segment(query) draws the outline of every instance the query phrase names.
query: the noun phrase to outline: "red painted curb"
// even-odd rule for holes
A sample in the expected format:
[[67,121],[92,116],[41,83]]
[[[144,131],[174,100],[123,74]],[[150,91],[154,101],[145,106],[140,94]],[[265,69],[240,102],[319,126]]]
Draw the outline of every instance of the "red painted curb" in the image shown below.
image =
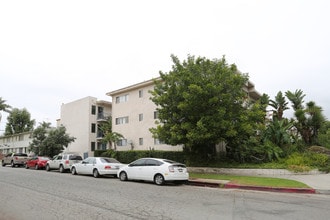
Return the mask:
[[288,188],[274,187],[270,187],[252,186],[240,185],[228,183],[226,184],[225,184],[224,188],[231,189],[241,189],[252,190],[267,191],[276,192],[295,193],[302,193],[315,194],[316,192],[316,190],[315,189],[305,188]]

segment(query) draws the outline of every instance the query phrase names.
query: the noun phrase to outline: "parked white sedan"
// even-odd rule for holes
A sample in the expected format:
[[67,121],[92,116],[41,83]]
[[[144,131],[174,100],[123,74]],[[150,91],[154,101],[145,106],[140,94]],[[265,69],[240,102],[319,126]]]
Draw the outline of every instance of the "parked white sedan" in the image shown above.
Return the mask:
[[166,159],[154,158],[142,158],[120,168],[118,172],[118,176],[121,181],[132,180],[138,180],[149,181],[153,182],[158,185],[162,185],[166,182],[186,182],[189,178],[189,174],[185,165],[171,160]]
[[125,164],[120,163],[119,161],[113,158],[103,157],[89,157],[78,163],[76,163],[72,165],[71,170],[72,175],[80,174],[87,175],[92,175],[96,178],[103,175],[108,175],[117,176],[117,171],[118,171],[120,167],[124,166]]

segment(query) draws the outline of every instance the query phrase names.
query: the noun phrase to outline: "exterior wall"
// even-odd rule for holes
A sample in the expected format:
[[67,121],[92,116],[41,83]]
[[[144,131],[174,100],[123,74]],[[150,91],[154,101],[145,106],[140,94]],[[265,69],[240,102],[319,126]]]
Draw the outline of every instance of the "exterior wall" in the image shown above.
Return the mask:
[[[92,97],[87,97],[66,104],[62,104],[61,109],[61,119],[56,123],[59,125],[63,125],[66,129],[68,134],[76,138],[74,142],[70,144],[65,151],[72,152],[76,152],[80,154],[85,157],[94,155],[94,150],[97,149],[97,127],[98,107],[104,107],[104,114],[111,115],[111,102],[98,102],[96,98]],[[95,114],[92,114],[92,106],[95,106]],[[95,124],[95,132],[92,132],[92,124]],[[95,143],[95,149],[92,149],[92,143]]]
[[4,155],[11,152],[18,153],[30,153],[28,150],[29,145],[32,140],[31,138],[32,132],[26,132],[24,133],[11,135],[9,136],[1,136],[0,139],[0,153],[4,154]]
[[[163,144],[155,144],[155,141],[149,129],[155,126],[154,112],[156,111],[156,106],[150,99],[151,95],[148,91],[153,90],[154,85],[153,80],[151,80],[138,84],[119,90],[106,94],[112,96],[112,127],[113,131],[122,134],[128,143],[126,146],[116,146],[117,150],[128,150],[132,149],[137,150],[147,150],[151,149],[160,150],[165,150],[178,151],[182,150],[182,146],[174,146]],[[116,124],[116,118],[122,117],[126,117],[127,115],[130,121],[126,124]],[[116,103],[117,97],[124,95],[128,95],[128,100],[125,102]],[[139,122],[139,115],[143,113],[143,120]],[[143,144],[140,144],[139,140],[141,137],[143,140]],[[142,91],[142,97],[139,97],[139,91]]]
[[[107,95],[111,96],[113,104],[112,107],[112,127],[113,131],[122,134],[128,143],[126,146],[117,146],[117,150],[130,150],[128,149],[143,150],[153,149],[158,150],[182,150],[182,146],[174,146],[163,144],[156,144],[149,129],[156,126],[155,124],[154,113],[156,110],[156,106],[150,99],[151,95],[148,91],[153,90],[154,84],[154,79],[147,81],[114,91],[107,93]],[[249,81],[243,89],[247,94],[247,98],[254,100],[258,99],[260,95],[255,89],[253,83]],[[128,115],[129,122],[125,124],[116,124],[116,118],[127,117]],[[118,97],[128,95],[127,101],[118,103],[116,101]],[[139,114],[143,114],[143,120],[139,122]],[[139,97],[139,91],[143,91],[143,97]],[[138,139],[143,138],[143,143],[141,146]],[[160,78],[155,79],[159,80]]]

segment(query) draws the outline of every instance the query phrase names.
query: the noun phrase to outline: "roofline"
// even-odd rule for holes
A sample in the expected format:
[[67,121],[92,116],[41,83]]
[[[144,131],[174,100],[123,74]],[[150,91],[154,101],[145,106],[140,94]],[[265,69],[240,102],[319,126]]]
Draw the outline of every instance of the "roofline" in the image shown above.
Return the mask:
[[160,77],[156,77],[158,78],[153,78],[150,80],[149,80],[135,84],[113,91],[106,93],[106,95],[111,96],[125,92],[127,92],[131,90],[141,88],[147,86],[152,85],[155,83],[153,82],[161,79]]

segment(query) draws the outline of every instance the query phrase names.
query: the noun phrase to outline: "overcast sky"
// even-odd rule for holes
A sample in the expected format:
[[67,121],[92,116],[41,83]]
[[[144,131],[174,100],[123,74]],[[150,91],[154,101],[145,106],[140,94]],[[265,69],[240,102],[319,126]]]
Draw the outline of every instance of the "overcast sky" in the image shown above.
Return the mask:
[[[235,63],[241,72],[248,73],[250,79],[260,93],[267,93],[273,100],[278,91],[286,92],[300,89],[306,94],[305,102],[314,101],[323,108],[325,116],[330,120],[330,97],[327,90],[330,84],[330,1],[326,0],[214,0],[169,0],[159,1],[131,0],[109,1],[59,0],[55,1],[15,0],[8,1],[0,0],[0,97],[14,108],[26,108],[37,122],[36,126],[43,121],[51,122],[54,126],[59,117],[61,104],[70,102],[88,96],[92,96],[102,100],[112,101],[105,93],[160,76],[159,71],[168,72],[171,68],[170,54],[178,56],[180,60],[186,59],[188,54],[213,59],[225,56],[229,64]],[[0,126],[0,132],[4,130],[7,114],[2,112],[3,117]]]

